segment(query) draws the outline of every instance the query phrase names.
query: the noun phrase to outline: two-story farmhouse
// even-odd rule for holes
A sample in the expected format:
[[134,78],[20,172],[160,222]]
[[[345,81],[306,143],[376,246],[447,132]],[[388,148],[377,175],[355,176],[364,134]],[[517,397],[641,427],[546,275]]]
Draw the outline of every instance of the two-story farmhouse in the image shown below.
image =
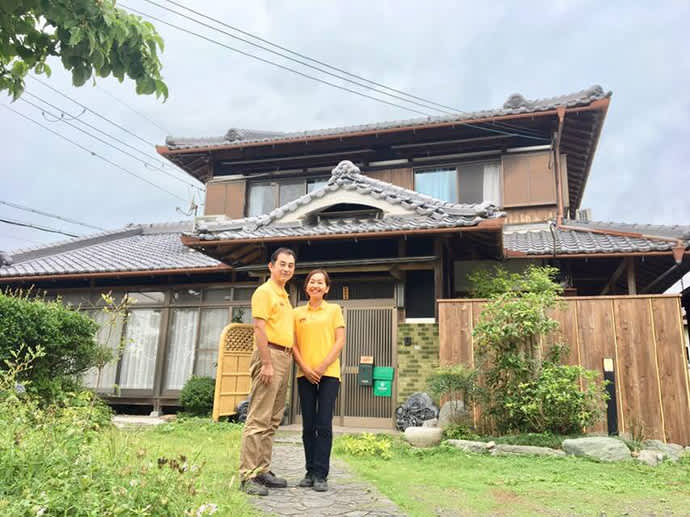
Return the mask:
[[[555,265],[568,295],[662,293],[689,270],[690,226],[658,226],[592,222],[580,204],[612,94],[596,86],[577,93],[535,101],[513,94],[500,109],[447,116],[293,133],[232,129],[219,138],[169,138],[157,151],[207,185],[205,215],[184,227],[142,226],[13,255],[13,264],[0,267],[0,282],[15,285],[37,284],[67,298],[92,297],[104,289],[134,293],[142,300],[123,329],[133,342],[100,388],[119,385],[119,401],[174,405],[182,383],[193,373],[211,373],[215,343],[223,325],[232,318],[248,320],[248,294],[267,275],[267,259],[278,246],[291,246],[298,254],[298,271],[290,288],[295,303],[302,303],[301,280],[312,267],[327,268],[334,281],[329,297],[342,305],[347,319],[347,343],[343,358],[344,379],[339,410],[342,424],[389,424],[398,399],[424,387],[424,373],[438,361],[437,299],[468,296],[468,273],[496,264],[518,271],[533,263]],[[376,365],[397,367],[394,397],[377,397],[357,386],[358,363],[361,355],[375,356]]]

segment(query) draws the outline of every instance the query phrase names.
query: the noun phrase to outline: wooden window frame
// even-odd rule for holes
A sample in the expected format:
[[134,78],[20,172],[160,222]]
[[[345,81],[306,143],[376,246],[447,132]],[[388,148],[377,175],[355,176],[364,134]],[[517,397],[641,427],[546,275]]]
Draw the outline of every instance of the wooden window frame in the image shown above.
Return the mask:
[[[460,170],[463,166],[481,164],[497,164],[499,168],[499,185],[501,202],[498,208],[502,208],[504,203],[504,194],[503,190],[504,182],[504,172],[502,156],[498,156],[488,159],[473,159],[459,162],[445,163],[441,163],[437,165],[426,165],[423,167],[417,167],[413,168],[413,180],[414,190],[418,192],[417,188],[416,177],[417,173],[433,172],[439,170],[455,170],[456,191],[458,195],[458,200],[451,202],[459,203],[460,193]],[[484,200],[476,202],[479,203],[484,202]]]

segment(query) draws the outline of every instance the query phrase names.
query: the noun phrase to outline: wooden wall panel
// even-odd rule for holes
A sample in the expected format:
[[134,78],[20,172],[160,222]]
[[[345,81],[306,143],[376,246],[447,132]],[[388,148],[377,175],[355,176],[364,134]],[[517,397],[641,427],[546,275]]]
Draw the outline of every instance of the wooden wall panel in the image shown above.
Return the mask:
[[[604,300],[604,304],[599,303],[599,300],[591,299],[583,299],[577,301],[578,332],[579,336],[581,365],[587,369],[602,372],[603,368],[603,358],[613,358],[616,371],[619,367],[616,352],[613,313],[610,300]],[[587,431],[606,432],[606,423],[604,419]],[[618,400],[617,409],[620,423],[622,415],[620,399]],[[603,381],[603,372],[598,378]]]
[[465,304],[439,304],[439,328],[443,328],[447,330],[440,338],[439,353],[439,360],[440,364],[458,364],[473,365],[472,334],[472,303]]
[[503,201],[505,207],[537,205],[556,204],[556,190],[554,168],[549,150],[544,152],[507,155],[502,157],[504,182]]
[[676,315],[680,313],[679,299],[664,298],[650,299],[654,325],[654,335],[659,375],[662,406],[664,417],[666,439],[673,443],[690,443],[690,395],[688,391],[688,374],[683,343],[683,331],[679,319]]
[[204,215],[221,215],[225,213],[225,193],[226,191],[224,183],[208,183],[206,187],[206,195],[204,209]]
[[664,436],[663,415],[661,404],[660,391],[654,342],[653,323],[649,300],[642,298],[619,298],[614,301],[616,337],[619,356],[618,367],[620,378],[621,390],[625,395],[623,402],[623,411],[626,430],[630,431],[641,424],[648,435]]
[[246,181],[242,181],[222,182],[216,182],[208,183],[206,187],[206,197],[204,209],[204,215],[225,215],[231,218],[244,218]]
[[[558,335],[548,336],[544,339],[545,347],[559,337],[571,345],[566,363],[579,364],[587,368],[601,373],[604,358],[613,358],[616,377],[617,408],[620,433],[630,432],[633,424],[644,423],[647,437],[690,446],[690,378],[687,373],[679,296],[657,295],[641,296],[572,297],[563,299],[565,306],[554,311],[553,317],[562,324]],[[479,319],[484,300],[439,300],[439,332],[442,362],[471,364],[473,354],[472,330]],[[607,424],[603,421],[588,431],[604,432]]]
[[546,346],[544,351],[548,353],[548,345],[555,343],[560,343],[567,346],[567,350],[563,357],[563,363],[571,365],[576,365],[580,364],[580,356],[578,330],[578,323],[577,310],[568,304],[564,304],[554,310],[551,316],[559,323],[559,327],[556,332],[547,337],[545,342]]
[[506,209],[507,216],[506,220],[506,224],[524,224],[538,222],[543,222],[555,219],[557,215],[557,206],[551,205],[553,206],[512,208]]
[[370,177],[405,188],[412,190],[414,190],[414,180],[412,168],[398,168],[396,169],[386,169],[370,171],[365,171],[365,174]]
[[245,211],[246,181],[235,181],[233,182],[226,183],[226,197],[225,214],[231,218],[244,218]]

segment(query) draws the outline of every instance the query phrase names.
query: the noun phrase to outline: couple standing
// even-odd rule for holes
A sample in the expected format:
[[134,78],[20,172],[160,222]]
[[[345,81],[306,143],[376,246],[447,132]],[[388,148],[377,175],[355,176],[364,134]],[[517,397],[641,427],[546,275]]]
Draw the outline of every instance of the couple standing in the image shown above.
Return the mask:
[[291,362],[293,356],[299,367],[297,382],[302,412],[306,475],[299,483],[299,487],[311,487],[317,491],[326,491],[332,441],[332,415],[340,384],[340,367],[339,356],[345,341],[345,325],[340,307],[323,300],[330,287],[329,275],[323,270],[315,269],[307,275],[304,286],[309,302],[304,306],[292,309],[285,286],[295,273],[295,253],[287,248],[279,248],[272,254],[269,265],[270,278],[253,293],[251,305],[254,328],[255,346],[250,364],[251,387],[249,409],[242,437],[240,460],[241,489],[250,495],[268,495],[268,488],[282,488],[287,486],[286,480],[276,476],[270,471],[273,437],[283,417]]

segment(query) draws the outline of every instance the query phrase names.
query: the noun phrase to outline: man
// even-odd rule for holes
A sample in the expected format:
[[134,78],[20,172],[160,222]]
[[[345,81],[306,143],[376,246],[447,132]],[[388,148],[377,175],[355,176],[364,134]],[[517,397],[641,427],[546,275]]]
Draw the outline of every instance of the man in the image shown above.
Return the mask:
[[270,279],[257,288],[252,297],[251,304],[254,329],[255,346],[250,363],[251,389],[249,398],[250,402],[246,423],[243,431],[240,458],[241,489],[251,495],[268,496],[268,488],[282,488],[287,486],[286,480],[275,476],[270,470],[272,453],[273,437],[283,417],[294,337],[292,308],[284,285],[292,278],[295,268],[295,253],[287,248],[279,248],[271,256],[269,265]]

